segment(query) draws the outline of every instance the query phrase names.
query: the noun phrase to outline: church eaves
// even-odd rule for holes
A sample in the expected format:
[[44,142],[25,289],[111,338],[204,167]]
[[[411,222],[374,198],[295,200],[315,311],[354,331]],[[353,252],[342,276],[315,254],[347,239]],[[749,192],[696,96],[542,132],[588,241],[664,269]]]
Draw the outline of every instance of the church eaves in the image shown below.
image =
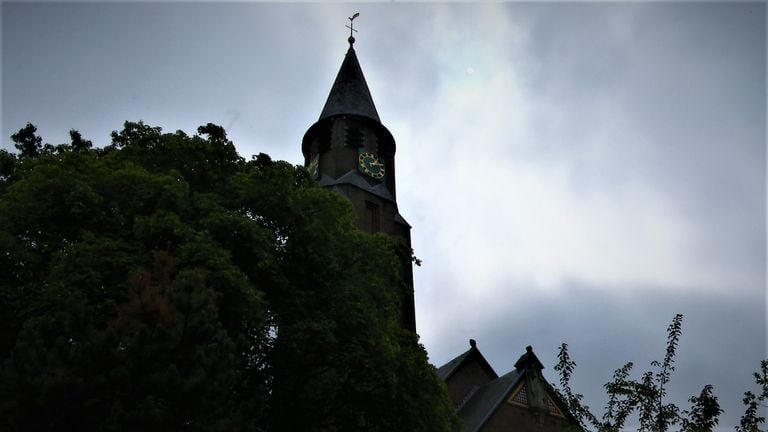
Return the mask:
[[321,114],[319,120],[338,115],[355,115],[372,119],[380,123],[379,117],[352,44],[352,39],[348,50]]

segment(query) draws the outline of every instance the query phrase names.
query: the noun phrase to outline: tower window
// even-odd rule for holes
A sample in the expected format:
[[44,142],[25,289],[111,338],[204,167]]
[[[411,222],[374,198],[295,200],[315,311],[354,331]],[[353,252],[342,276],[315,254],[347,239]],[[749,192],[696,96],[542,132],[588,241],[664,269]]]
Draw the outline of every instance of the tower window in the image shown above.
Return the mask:
[[368,225],[371,232],[376,232],[380,231],[380,209],[379,205],[369,201],[366,201],[366,213]]
[[362,133],[359,128],[351,126],[346,128],[346,145],[352,147],[362,147],[364,138]]

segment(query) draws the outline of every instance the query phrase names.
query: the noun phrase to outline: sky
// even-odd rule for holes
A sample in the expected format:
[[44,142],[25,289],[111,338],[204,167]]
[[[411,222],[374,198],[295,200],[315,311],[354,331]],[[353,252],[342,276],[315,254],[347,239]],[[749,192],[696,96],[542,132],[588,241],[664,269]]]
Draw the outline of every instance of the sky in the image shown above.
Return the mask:
[[191,133],[208,121],[224,126],[243,157],[261,152],[300,165],[302,135],[318,118],[348,46],[347,17],[358,11],[355,48],[381,119],[397,140],[398,209],[411,225],[414,251],[424,264],[414,270],[417,328],[432,363],[439,366],[467,349],[471,337],[499,374],[506,373],[530,344],[545,365],[544,375],[554,382],[557,347],[566,342],[576,363],[573,386],[600,415],[606,401],[602,386],[625,362],[635,362],[636,377],[664,356],[666,328],[677,312],[685,316],[669,399],[682,406],[706,384],[712,384],[724,410],[720,429],[732,431],[743,411],[741,399],[766,350],[766,3],[603,3],[318,3],[112,2],[56,3],[0,3],[2,19],[2,149],[13,150],[9,136],[30,121],[49,144],[67,143],[70,128],[101,146],[128,120]]

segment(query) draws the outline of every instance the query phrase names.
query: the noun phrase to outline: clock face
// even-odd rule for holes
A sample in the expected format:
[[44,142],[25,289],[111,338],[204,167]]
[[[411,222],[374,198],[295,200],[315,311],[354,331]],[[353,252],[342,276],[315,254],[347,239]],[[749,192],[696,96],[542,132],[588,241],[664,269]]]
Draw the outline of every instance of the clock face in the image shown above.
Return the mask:
[[364,152],[359,154],[359,167],[360,171],[367,175],[376,179],[380,179],[384,177],[385,173],[385,166],[383,160],[372,153]]

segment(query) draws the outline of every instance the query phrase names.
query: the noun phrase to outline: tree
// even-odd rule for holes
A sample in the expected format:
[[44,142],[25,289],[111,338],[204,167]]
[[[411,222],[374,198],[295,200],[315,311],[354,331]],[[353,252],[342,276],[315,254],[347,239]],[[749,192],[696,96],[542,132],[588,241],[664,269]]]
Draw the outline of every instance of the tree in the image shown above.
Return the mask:
[[768,359],[761,361],[759,372],[752,373],[756,383],[760,389],[759,394],[756,394],[751,391],[746,391],[744,395],[743,402],[746,408],[745,412],[741,418],[740,425],[736,427],[737,432],[762,432],[760,427],[765,421],[765,417],[759,415],[760,409],[765,409],[768,405]]
[[399,256],[412,254],[401,242],[387,236],[365,234],[354,228],[351,206],[343,197],[318,187],[305,170],[260,154],[248,161],[240,157],[222,127],[208,124],[191,137],[180,131],[171,134],[139,122],[126,122],[122,131],[112,133],[112,144],[98,150],[74,130],[71,145],[42,146],[31,124],[13,136],[22,155],[0,154],[0,269],[0,411],[0,430],[223,430],[448,430],[457,427],[453,409],[416,336],[398,326]]
[[719,416],[723,411],[720,407],[716,397],[713,393],[713,385],[706,385],[702,390],[699,396],[693,396],[688,400],[692,405],[691,409],[683,411],[685,415],[682,419],[682,430],[692,432],[711,431],[719,424]]
[[92,147],[92,142],[88,140],[82,138],[82,135],[78,131],[73,129],[69,132],[71,140],[70,147],[72,151],[78,152],[82,151],[86,151]]
[[584,430],[591,429],[602,432],[612,432],[624,429],[627,421],[633,413],[638,415],[639,431],[666,432],[673,425],[681,422],[682,432],[697,432],[712,431],[719,421],[719,416],[722,412],[711,385],[706,385],[699,395],[690,398],[691,409],[682,411],[673,403],[665,402],[667,385],[675,368],[674,361],[680,337],[682,333],[682,314],[677,314],[667,329],[667,342],[665,355],[662,361],[654,361],[650,364],[657,370],[643,373],[638,381],[629,378],[634,364],[630,362],[615,371],[612,380],[604,385],[608,399],[601,421],[582,401],[583,395],[572,392],[570,380],[576,365],[569,355],[567,344],[561,345],[555,370],[560,374],[561,397]]
[[27,123],[27,125],[11,136],[12,141],[14,141],[16,150],[19,150],[21,156],[36,157],[42,149],[42,138],[36,135],[37,130],[36,126],[32,125],[31,123]]

